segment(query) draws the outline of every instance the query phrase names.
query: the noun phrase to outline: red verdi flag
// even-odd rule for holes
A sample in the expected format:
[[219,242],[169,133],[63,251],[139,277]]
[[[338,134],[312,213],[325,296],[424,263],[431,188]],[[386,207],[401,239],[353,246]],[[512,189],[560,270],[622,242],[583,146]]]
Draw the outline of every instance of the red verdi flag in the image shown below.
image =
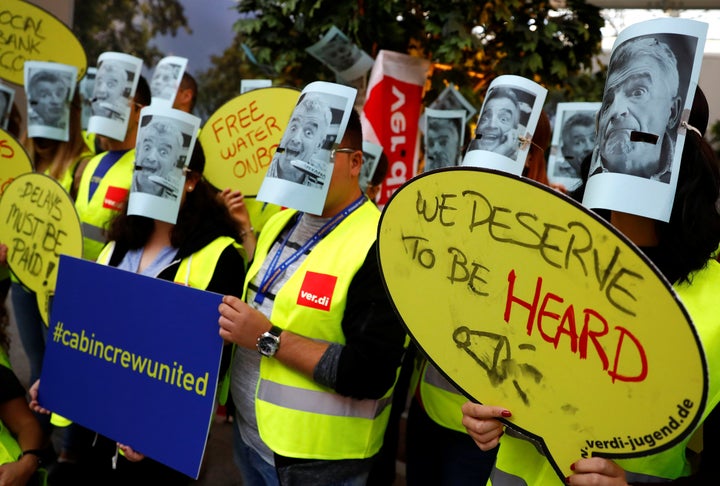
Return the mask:
[[386,203],[394,191],[416,173],[418,121],[420,116],[423,87],[430,64],[428,60],[391,51],[380,50],[370,75],[366,101],[363,108],[362,119],[365,140],[381,145],[389,161],[388,173],[382,185],[378,202],[381,206]]

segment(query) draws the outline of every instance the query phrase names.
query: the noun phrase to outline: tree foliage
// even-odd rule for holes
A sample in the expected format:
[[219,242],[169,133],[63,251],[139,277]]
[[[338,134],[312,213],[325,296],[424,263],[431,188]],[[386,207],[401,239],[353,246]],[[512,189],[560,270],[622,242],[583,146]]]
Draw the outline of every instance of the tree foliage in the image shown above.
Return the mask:
[[[374,58],[380,49],[402,52],[430,59],[434,66],[426,96],[431,101],[448,82],[456,84],[470,101],[478,106],[489,83],[500,74],[515,74],[541,83],[551,91],[551,100],[599,100],[602,93],[602,74],[592,74],[592,61],[600,51],[603,20],[597,7],[586,4],[584,0],[543,0],[530,2],[523,0],[489,0],[483,1],[459,0],[427,1],[417,0],[358,0],[350,3],[331,0],[244,0],[238,3],[240,18],[235,25],[237,35],[233,55],[227,53],[216,61],[238,62],[238,55],[253,69],[255,77],[274,77],[276,85],[303,86],[311,81],[320,79],[335,80],[334,74],[306,52],[305,48],[317,42],[334,24]],[[257,62],[253,66],[239,48],[242,43],[248,47]],[[233,80],[233,89],[237,87],[239,80]],[[559,9],[558,2],[566,5]]]
[[93,66],[101,52],[114,51],[130,54],[143,59],[147,65],[153,66],[164,54],[149,42],[156,34],[168,34],[175,35],[179,29],[183,28],[189,33],[191,32],[184,13],[184,9],[179,0],[94,0],[77,3],[74,13],[74,31],[80,42],[85,48],[89,64]]

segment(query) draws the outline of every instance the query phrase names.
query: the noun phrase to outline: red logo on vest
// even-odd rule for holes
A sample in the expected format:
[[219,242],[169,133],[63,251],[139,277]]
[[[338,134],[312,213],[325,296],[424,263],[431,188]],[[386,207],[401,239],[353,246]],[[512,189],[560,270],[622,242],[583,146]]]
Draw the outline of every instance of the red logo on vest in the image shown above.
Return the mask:
[[297,304],[321,310],[328,311],[330,307],[333,293],[337,280],[336,276],[311,272],[307,271],[297,299]]
[[128,189],[120,187],[110,186],[108,188],[103,201],[103,207],[110,210],[121,211],[122,205],[126,199],[129,193]]

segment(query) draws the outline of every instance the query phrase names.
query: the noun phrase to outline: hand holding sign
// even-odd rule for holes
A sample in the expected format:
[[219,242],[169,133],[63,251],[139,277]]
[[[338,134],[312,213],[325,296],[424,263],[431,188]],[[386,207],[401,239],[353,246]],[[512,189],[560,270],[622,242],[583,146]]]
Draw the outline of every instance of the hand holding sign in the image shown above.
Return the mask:
[[39,308],[46,322],[49,297],[54,293],[59,258],[61,254],[82,257],[82,235],[80,222],[71,199],[60,184],[49,176],[35,173],[29,173],[16,178],[7,187],[0,202],[0,233],[8,247],[8,264],[21,283],[37,294]]
[[[379,253],[383,278],[394,303],[412,336],[432,362],[469,396],[482,403],[501,406],[513,412],[508,424],[538,438],[561,479],[570,474],[569,466],[579,458],[596,455],[628,457],[646,455],[676,443],[692,431],[702,412],[707,391],[705,361],[695,329],[669,286],[639,252],[606,223],[547,188],[525,180],[493,172],[466,168],[443,170],[414,179],[395,194],[384,211],[379,230]],[[623,414],[608,413],[609,403]]]

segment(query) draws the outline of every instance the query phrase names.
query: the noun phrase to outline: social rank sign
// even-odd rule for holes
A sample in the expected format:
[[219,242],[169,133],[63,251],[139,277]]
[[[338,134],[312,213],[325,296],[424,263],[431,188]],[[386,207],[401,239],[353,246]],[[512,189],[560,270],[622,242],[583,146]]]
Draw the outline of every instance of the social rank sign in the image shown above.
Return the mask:
[[8,246],[7,261],[10,268],[24,286],[36,293],[40,312],[47,323],[49,301],[55,290],[57,277],[58,260],[62,254],[81,258],[83,251],[83,244],[81,224],[72,200],[62,186],[50,176],[36,173],[26,173],[16,178],[6,187],[0,200],[0,238]]
[[45,10],[25,1],[19,0],[3,0],[0,10],[0,71],[0,77],[21,86],[24,84],[24,62],[28,60],[54,62],[76,66],[78,70],[78,80],[82,79],[87,69],[87,56],[80,42],[69,28],[60,20]]
[[300,94],[298,90],[287,88],[278,88],[272,87],[253,90],[240,95],[220,107],[206,122],[199,136],[206,158],[205,177],[215,187],[221,190],[227,188],[239,190],[248,198],[256,196]]
[[193,478],[198,477],[210,427],[223,345],[218,332],[219,305],[222,299],[221,295],[83,260],[63,256],[60,261],[59,284],[53,303],[38,399],[43,407],[136,450]]
[[[606,222],[543,185],[503,173],[474,168],[452,168],[420,175],[396,192],[384,210],[379,227],[379,258],[385,285],[410,334],[434,365],[468,396],[481,403],[506,407],[513,413],[507,424],[538,439],[561,480],[571,474],[570,465],[582,457],[594,455],[617,457],[641,456],[669,447],[686,437],[700,420],[707,392],[706,365],[700,342],[687,313],[669,285],[637,249]],[[638,446],[630,441],[649,435],[655,439]]]
[[12,135],[6,131],[0,128],[0,198],[8,185],[16,178],[23,174],[32,172],[33,168],[30,158],[26,151]]

